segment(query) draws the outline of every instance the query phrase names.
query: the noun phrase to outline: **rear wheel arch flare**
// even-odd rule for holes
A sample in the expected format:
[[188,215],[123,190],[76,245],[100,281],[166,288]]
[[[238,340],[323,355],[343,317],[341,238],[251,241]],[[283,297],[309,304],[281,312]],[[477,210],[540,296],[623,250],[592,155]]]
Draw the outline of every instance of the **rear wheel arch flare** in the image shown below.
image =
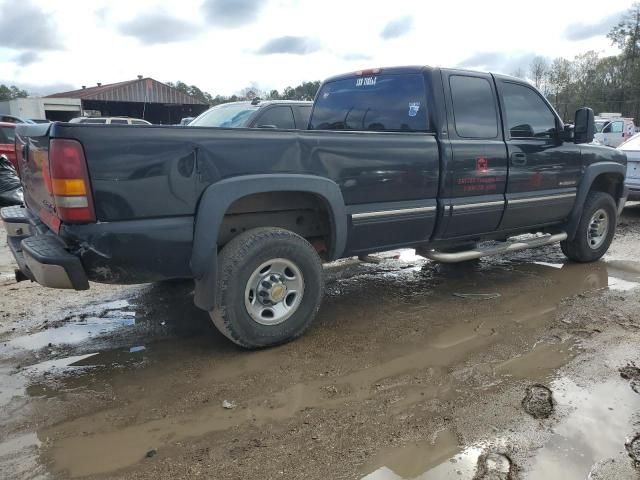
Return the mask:
[[340,189],[336,183],[328,178],[311,175],[289,174],[263,174],[261,175],[248,175],[230,178],[211,184],[201,196],[195,218],[193,249],[191,260],[191,269],[196,282],[196,305],[207,310],[213,309],[217,274],[218,235],[226,212],[235,201],[249,195],[268,192],[305,192],[315,194],[326,202],[331,219],[332,229],[331,251],[328,256],[330,260],[340,258],[345,251],[347,236],[347,217],[343,198]]

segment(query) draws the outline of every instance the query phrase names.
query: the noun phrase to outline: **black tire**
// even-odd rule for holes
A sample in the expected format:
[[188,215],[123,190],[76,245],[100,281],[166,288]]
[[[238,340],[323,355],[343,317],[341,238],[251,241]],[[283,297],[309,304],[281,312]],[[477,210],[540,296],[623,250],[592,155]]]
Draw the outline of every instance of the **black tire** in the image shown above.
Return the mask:
[[[617,211],[615,202],[611,195],[604,192],[593,191],[588,194],[574,239],[561,242],[561,248],[564,254],[570,259],[577,262],[592,262],[601,258],[607,251],[614,237],[617,220]],[[603,238],[602,243],[595,246],[590,244],[588,235],[593,215],[594,216],[600,209],[606,213],[607,231]]]
[[[324,278],[321,260],[312,245],[303,238],[293,232],[278,228],[255,228],[242,233],[230,241],[219,254],[218,283],[216,299],[216,308],[210,314],[214,324],[228,339],[245,348],[260,348],[285,343],[301,335],[309,326],[318,312],[324,293]],[[259,267],[273,259],[284,259],[294,264],[302,275],[304,286],[300,302],[290,315],[280,323],[272,325],[264,325],[253,319],[245,303],[245,296],[248,283]]]

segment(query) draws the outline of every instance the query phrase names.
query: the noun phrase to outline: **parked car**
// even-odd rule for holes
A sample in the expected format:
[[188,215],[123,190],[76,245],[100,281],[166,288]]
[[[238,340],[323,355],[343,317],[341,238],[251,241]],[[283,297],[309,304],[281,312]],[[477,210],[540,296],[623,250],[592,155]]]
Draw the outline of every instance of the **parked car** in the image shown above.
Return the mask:
[[51,123],[51,120],[45,119],[29,119],[31,122],[36,123],[41,123],[39,124],[46,123]]
[[636,134],[618,147],[618,150],[622,151],[626,154],[628,163],[627,162],[626,184],[629,189],[629,200],[633,200],[640,201],[640,134]]
[[[250,349],[283,343],[302,334],[316,316],[324,293],[322,262],[409,246],[436,262],[456,262],[560,242],[563,253],[571,260],[587,263],[601,258],[610,246],[628,191],[624,184],[627,157],[619,150],[593,145],[594,115],[587,107],[576,112],[574,129],[566,128],[545,97],[526,81],[504,75],[427,67],[403,67],[363,71],[330,78],[320,85],[307,130],[161,127],[140,129],[117,127],[100,129],[81,124],[18,125],[15,143],[26,152],[19,159],[27,208],[2,208],[0,215],[7,227],[8,241],[23,276],[52,288],[88,289],[90,281],[118,284],[139,283],[181,278],[195,280],[195,305],[209,312],[216,327],[233,342]],[[237,114],[224,117],[234,124],[249,105],[229,106]],[[256,126],[281,125],[273,119],[258,119]],[[485,239],[503,242],[489,247],[477,244]],[[511,241],[506,239],[523,234],[540,234]]]
[[14,141],[15,139],[15,123],[4,122],[0,122],[0,155],[5,155],[13,166],[13,167],[17,169],[17,165],[15,147]]
[[126,117],[75,117],[77,118],[71,119],[69,123],[95,124],[128,125],[151,125],[151,123],[146,120]]
[[195,117],[183,117],[178,125],[184,126],[188,125],[191,121],[193,121]]
[[32,124],[36,122],[33,122],[33,121],[12,115],[4,114],[0,114],[0,122],[9,123],[15,123],[13,124],[23,123]]
[[297,101],[275,100],[265,101],[256,100],[243,102],[233,102],[214,106],[191,121],[188,126],[235,128],[261,128],[284,129],[307,129],[313,103],[309,101]]
[[610,116],[604,117],[596,117],[595,121],[596,131],[594,138],[602,144],[614,148],[618,146],[635,134],[635,125],[632,118],[624,118],[619,114],[610,114]]

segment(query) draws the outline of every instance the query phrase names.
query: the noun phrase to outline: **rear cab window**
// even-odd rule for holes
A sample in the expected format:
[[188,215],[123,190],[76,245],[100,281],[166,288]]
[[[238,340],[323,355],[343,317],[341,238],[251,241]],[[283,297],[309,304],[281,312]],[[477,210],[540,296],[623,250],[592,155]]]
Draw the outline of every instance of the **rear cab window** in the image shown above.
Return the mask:
[[311,116],[309,129],[320,130],[380,131],[387,132],[425,132],[430,131],[428,119],[424,78],[421,73],[383,74],[356,76],[326,82],[317,95]]

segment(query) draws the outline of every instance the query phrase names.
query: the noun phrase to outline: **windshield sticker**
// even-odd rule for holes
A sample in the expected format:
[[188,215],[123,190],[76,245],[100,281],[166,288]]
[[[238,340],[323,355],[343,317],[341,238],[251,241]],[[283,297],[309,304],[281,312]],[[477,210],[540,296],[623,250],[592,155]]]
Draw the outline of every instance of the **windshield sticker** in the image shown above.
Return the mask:
[[419,110],[420,106],[420,102],[410,102],[409,105],[408,115],[411,117],[415,117],[417,114]]
[[356,87],[369,86],[374,86],[376,85],[377,77],[362,77],[357,79],[356,80]]

